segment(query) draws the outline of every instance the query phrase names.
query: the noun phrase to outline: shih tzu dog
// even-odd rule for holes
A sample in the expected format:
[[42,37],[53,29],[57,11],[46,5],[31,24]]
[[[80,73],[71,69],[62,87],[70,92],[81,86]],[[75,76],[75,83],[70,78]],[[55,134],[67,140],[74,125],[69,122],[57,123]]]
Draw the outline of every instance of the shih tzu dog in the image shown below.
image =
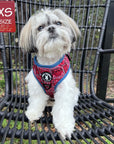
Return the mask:
[[29,99],[28,98],[29,105],[25,113],[29,120],[32,122],[39,119],[43,114],[44,109],[49,99],[54,99],[54,104],[52,110],[53,122],[56,128],[63,138],[69,137],[70,138],[75,126],[75,120],[73,114],[74,106],[77,105],[78,97],[80,92],[76,86],[76,83],[73,77],[72,72],[70,68],[70,63],[67,55],[70,51],[72,47],[74,47],[76,41],[78,36],[80,35],[80,31],[76,23],[60,9],[51,10],[47,9],[36,13],[30,17],[30,18],[23,28],[20,35],[20,40],[19,44],[22,49],[25,52],[29,51],[34,48],[37,49],[36,56],[34,57],[33,66],[32,70],[28,74],[25,79],[28,85]]

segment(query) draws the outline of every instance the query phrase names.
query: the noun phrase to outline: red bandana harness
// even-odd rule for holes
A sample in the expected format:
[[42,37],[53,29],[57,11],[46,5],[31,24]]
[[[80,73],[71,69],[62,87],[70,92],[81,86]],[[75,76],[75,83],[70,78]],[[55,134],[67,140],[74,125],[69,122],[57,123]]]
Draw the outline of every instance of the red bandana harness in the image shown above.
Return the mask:
[[52,65],[40,65],[37,61],[36,57],[34,57],[33,68],[33,73],[38,82],[42,87],[45,93],[51,97],[52,98],[54,98],[54,94],[57,87],[66,77],[68,75],[70,68],[70,62],[67,56],[66,55],[62,57],[59,61]]

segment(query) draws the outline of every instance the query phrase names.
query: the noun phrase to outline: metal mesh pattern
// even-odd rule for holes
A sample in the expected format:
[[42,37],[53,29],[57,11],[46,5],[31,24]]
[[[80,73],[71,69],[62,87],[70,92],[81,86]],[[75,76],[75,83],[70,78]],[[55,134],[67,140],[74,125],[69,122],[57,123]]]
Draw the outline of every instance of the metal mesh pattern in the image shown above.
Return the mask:
[[[52,143],[57,144],[72,143],[70,144],[79,143],[106,143],[110,142],[110,144],[114,143],[114,132],[113,121],[114,109],[110,106],[104,102],[96,98],[94,92],[95,74],[97,70],[97,66],[99,54],[102,48],[101,46],[107,17],[110,0],[15,0],[16,24],[17,29],[15,33],[8,33],[0,34],[0,49],[2,53],[6,86],[5,94],[6,96],[3,100],[0,105],[0,134],[2,137],[2,144],[6,141],[10,143],[29,143]],[[28,96],[27,87],[24,79],[26,75],[30,70],[32,66],[32,59],[35,53],[27,54],[25,55],[21,50],[18,45],[20,32],[22,27],[33,13],[42,8],[49,8],[49,7],[53,9],[60,8],[76,21],[81,31],[82,35],[77,41],[76,49],[71,51],[71,64],[76,81],[79,88],[80,88],[81,94],[79,101],[79,105],[74,109],[75,125],[75,130],[72,135],[72,139],[68,139],[64,141],[54,127],[52,120],[51,111],[52,107],[47,107],[42,118],[31,125],[24,113],[28,104]]]
[[[102,37],[100,37],[101,35],[101,28],[103,33],[104,26],[105,26],[103,22],[105,16],[105,20],[106,19],[108,7],[107,9],[105,9],[106,2],[108,6],[109,2],[103,1],[103,2],[99,0],[91,1],[86,0],[84,1],[75,1],[70,0],[70,1],[66,0],[58,1],[57,0],[53,1],[39,1],[41,0],[33,1],[19,1],[21,0],[15,2],[16,10],[16,21],[17,29],[16,33],[4,34],[5,40],[5,44],[7,55],[7,62],[9,66],[9,67],[8,71],[12,73],[10,73],[11,79],[11,93],[16,94],[27,95],[27,90],[25,86],[24,76],[30,71],[32,65],[32,61],[29,59],[32,59],[32,55],[24,55],[20,49],[19,50],[18,44],[20,32],[23,26],[32,14],[36,12],[37,10],[48,7],[55,8],[60,8],[63,10],[77,22],[81,31],[81,36],[77,41],[76,49],[72,51],[71,55],[72,59],[71,65],[73,69],[74,75],[78,85],[82,93],[90,93],[90,83],[92,74],[94,74],[96,69],[94,69],[95,58],[99,49],[101,48]],[[10,66],[9,64],[10,61]]]

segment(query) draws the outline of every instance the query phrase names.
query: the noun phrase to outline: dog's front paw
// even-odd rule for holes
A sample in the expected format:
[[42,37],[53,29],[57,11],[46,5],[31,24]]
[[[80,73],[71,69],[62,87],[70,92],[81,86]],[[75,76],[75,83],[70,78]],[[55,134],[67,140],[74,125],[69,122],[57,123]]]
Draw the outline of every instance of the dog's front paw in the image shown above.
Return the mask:
[[70,118],[68,119],[60,120],[59,118],[58,120],[56,119],[57,120],[53,119],[55,127],[62,137],[64,139],[68,138],[66,137],[71,138],[71,134],[73,133],[75,124],[75,120],[72,118],[71,120]]
[[66,123],[63,123],[61,126],[57,127],[57,131],[59,132],[63,139],[64,139],[68,138],[66,137],[71,138],[71,134],[72,134],[74,129],[74,125]]
[[36,110],[30,109],[26,111],[25,114],[32,124],[32,122],[39,119],[42,115],[42,113],[37,114],[39,113],[35,111]]

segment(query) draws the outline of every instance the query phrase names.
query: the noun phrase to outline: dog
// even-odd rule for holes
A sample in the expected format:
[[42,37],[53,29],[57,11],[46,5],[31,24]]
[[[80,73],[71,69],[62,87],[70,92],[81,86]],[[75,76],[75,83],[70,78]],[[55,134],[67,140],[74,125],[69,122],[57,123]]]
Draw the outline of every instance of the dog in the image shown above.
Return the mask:
[[67,55],[70,51],[75,45],[78,36],[82,35],[81,34],[77,24],[76,25],[75,21],[62,11],[63,10],[57,9],[53,10],[49,9],[38,11],[33,15],[30,18],[21,31],[19,45],[24,52],[28,52],[33,49],[37,49],[36,56],[34,57],[32,70],[29,72],[25,79],[27,83],[28,87],[29,98],[28,100],[29,104],[25,113],[28,119],[32,122],[41,118],[44,110],[47,104],[49,99],[54,99],[54,103],[52,109],[53,122],[55,127],[64,139],[67,137],[71,138],[71,135],[74,129],[75,124],[75,120],[73,114],[74,107],[78,102],[78,98],[80,93],[78,88],[76,87],[76,83],[73,77],[71,68],[70,67],[70,63]]

